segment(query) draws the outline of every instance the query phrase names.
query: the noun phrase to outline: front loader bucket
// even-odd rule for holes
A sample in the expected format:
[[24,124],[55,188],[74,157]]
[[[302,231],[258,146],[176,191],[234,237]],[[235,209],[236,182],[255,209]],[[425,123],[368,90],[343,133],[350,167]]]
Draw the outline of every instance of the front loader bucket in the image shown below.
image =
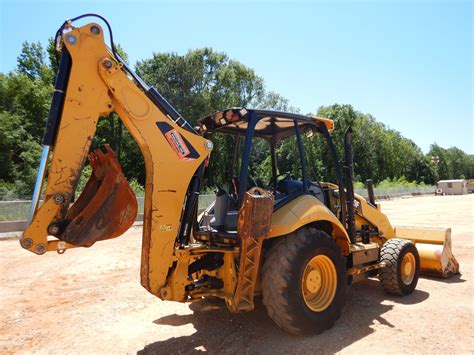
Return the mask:
[[401,238],[408,239],[414,242],[420,255],[420,272],[424,274],[434,276],[448,277],[459,273],[459,265],[452,252],[451,233],[451,229],[427,228],[397,227],[395,231],[396,238]]
[[66,219],[69,223],[62,233],[56,237],[62,240],[77,246],[89,247],[97,241],[114,238],[124,233],[133,223],[136,217],[138,207],[135,196],[122,172],[121,167],[112,149],[107,145],[105,154],[99,149],[89,155],[89,161],[92,168],[92,173],[82,193],[67,213]]

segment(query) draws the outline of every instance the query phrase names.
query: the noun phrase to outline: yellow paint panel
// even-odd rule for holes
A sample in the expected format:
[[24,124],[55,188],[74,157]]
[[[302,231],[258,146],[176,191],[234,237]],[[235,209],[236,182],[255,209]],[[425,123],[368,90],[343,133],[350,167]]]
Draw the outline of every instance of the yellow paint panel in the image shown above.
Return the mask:
[[416,246],[420,256],[420,271],[427,273],[446,277],[459,272],[459,265],[452,252],[451,229],[435,228],[397,227],[395,229],[396,237],[411,240]]
[[[22,238],[32,240],[33,244],[30,250],[34,250],[37,245],[46,245],[48,233],[47,228],[51,222],[63,219],[74,191],[96,130],[96,126],[99,118],[112,112],[112,101],[108,93],[108,89],[98,73],[97,68],[101,58],[107,54],[102,33],[93,36],[90,31],[91,24],[74,30],[68,33],[79,39],[75,45],[65,44],[72,58],[72,67],[69,77],[62,114],[52,156],[45,193],[45,201],[35,215],[31,223],[24,232]],[[54,194],[60,194],[64,199],[64,203],[59,204],[51,202]]]
[[[383,238],[393,238],[395,235],[394,230],[388,218],[385,214],[381,212],[380,208],[375,208],[371,205],[361,196],[356,194],[355,198],[360,204],[359,210],[364,218],[371,224],[377,227],[379,231],[383,233]],[[357,216],[356,217],[357,222]]]
[[[144,287],[154,294],[159,294],[159,289],[165,285],[169,268],[175,260],[174,252],[175,242],[178,233],[183,204],[190,180],[199,166],[206,158],[210,152],[206,147],[206,140],[200,136],[189,132],[174,123],[150,101],[138,87],[134,85],[119,66],[108,70],[103,66],[99,66],[100,73],[105,83],[114,94],[114,108],[138,144],[145,159],[146,175],[146,187],[144,213],[144,222],[141,280]],[[195,159],[185,159],[177,153],[162,131],[157,127],[159,123],[170,125],[181,143],[183,136],[200,156]]]
[[[47,227],[52,221],[64,219],[77,181],[94,135],[99,117],[108,115],[112,110],[117,113],[141,149],[145,163],[146,176],[141,275],[142,285],[152,293],[161,297],[160,289],[165,286],[171,265],[176,261],[175,242],[179,228],[183,204],[188,186],[197,169],[210,153],[205,139],[178,126],[153,104],[143,91],[139,89],[113,57],[105,45],[101,30],[99,35],[92,33],[91,26],[99,26],[94,23],[69,31],[65,36],[76,36],[76,41],[64,43],[72,58],[72,65],[63,110],[48,177],[45,202],[36,214],[31,224],[24,233],[24,238],[32,239],[32,245],[27,248],[32,251],[39,245],[47,244]],[[56,205],[51,199],[54,194],[61,194],[66,202]],[[193,150],[197,153],[194,157],[186,157]],[[163,131],[159,129],[158,124],[164,125]],[[170,129],[167,137],[164,129]]]
[[294,231],[307,224],[318,221],[327,221],[331,223],[333,227],[333,236],[337,238],[345,254],[349,252],[349,238],[342,224],[332,212],[322,203],[316,197],[309,195],[303,195],[286,204],[275,212],[272,218],[272,226],[269,234],[269,238],[285,235]]
[[317,117],[313,117],[314,119],[323,123],[324,123],[329,132],[332,132],[334,129],[334,121],[330,119],[325,118],[316,116]]

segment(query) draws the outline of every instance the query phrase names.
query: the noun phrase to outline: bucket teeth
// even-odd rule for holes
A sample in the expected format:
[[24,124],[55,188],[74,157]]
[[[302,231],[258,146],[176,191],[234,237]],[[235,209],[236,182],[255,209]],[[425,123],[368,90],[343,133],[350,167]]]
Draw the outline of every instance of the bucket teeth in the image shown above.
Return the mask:
[[92,173],[83,191],[77,200],[68,211],[66,218],[68,224],[63,233],[57,237],[74,245],[89,247],[97,241],[116,237],[124,233],[134,222],[138,208],[135,196],[126,179],[123,175],[121,167],[112,149],[106,144],[106,153],[99,149],[90,153],[88,157],[92,169]]

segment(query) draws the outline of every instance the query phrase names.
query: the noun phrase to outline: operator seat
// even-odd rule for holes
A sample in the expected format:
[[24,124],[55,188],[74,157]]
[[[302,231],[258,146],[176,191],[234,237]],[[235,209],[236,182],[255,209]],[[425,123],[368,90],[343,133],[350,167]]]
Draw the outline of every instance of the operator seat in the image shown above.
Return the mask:
[[[288,200],[288,201],[304,193],[304,184],[302,180],[298,180],[289,178],[279,181],[278,184],[275,195],[275,204],[277,205],[283,203],[283,201]],[[311,182],[307,181],[309,194],[315,196],[318,200],[324,204],[326,204],[326,200],[324,192],[319,183]]]

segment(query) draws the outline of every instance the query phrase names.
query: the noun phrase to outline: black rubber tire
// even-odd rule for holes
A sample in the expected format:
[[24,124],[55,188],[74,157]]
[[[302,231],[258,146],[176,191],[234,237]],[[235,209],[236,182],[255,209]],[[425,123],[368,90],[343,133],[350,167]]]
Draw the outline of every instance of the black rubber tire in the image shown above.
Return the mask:
[[[263,301],[269,315],[279,327],[293,334],[318,334],[332,327],[341,314],[345,301],[347,282],[346,260],[340,248],[332,237],[322,231],[312,228],[303,228],[285,237],[281,237],[269,251],[262,269],[262,285]],[[335,296],[330,306],[322,312],[314,312],[306,304],[302,296],[301,281],[306,265],[314,256],[323,254],[330,258],[336,268],[337,278],[337,286]]]
[[[385,291],[390,294],[402,296],[411,294],[415,289],[418,281],[419,275],[420,260],[418,252],[414,244],[409,240],[393,238],[386,241],[382,247],[380,260],[386,262],[386,267],[382,268],[379,273],[379,279]],[[404,283],[401,276],[401,265],[403,257],[410,252],[414,255],[416,263],[415,272],[412,282],[409,285]]]

